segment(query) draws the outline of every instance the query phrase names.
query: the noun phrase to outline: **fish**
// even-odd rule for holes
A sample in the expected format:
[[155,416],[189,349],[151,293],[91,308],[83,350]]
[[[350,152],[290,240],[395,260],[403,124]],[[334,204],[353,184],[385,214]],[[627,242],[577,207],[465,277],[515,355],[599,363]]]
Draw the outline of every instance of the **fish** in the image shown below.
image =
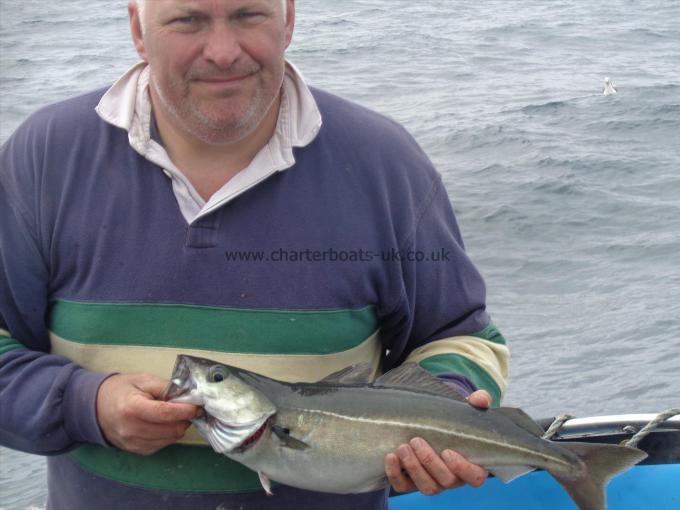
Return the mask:
[[315,383],[288,383],[236,367],[193,356],[179,355],[162,398],[168,401],[189,403],[203,407],[203,413],[192,422],[213,449],[257,472],[264,491],[272,495],[271,481],[307,490],[340,494],[363,493],[388,487],[384,466],[384,456],[415,437],[422,437],[437,451],[453,449],[507,483],[535,469],[545,469],[560,483],[581,510],[606,510],[606,485],[612,477],[643,460],[648,454],[635,448],[608,444],[551,441],[542,438],[543,429],[521,409],[508,407],[482,409],[471,406],[454,388],[416,364],[406,363],[391,370],[370,382],[374,369],[367,363],[350,366]]

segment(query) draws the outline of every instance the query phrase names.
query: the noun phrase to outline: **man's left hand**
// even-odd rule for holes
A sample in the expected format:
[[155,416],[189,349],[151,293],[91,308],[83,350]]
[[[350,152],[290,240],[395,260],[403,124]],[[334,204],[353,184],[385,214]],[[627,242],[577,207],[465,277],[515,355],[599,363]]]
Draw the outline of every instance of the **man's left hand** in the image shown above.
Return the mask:
[[[489,475],[485,469],[468,461],[460,454],[452,450],[444,450],[438,455],[432,447],[424,440],[420,438],[414,438],[407,444],[400,445],[396,452],[385,456],[385,470],[388,480],[396,492],[406,492],[419,491],[426,495],[435,495],[445,490],[459,487],[468,484],[474,487],[480,487]],[[480,389],[469,396],[468,401],[471,405],[481,408],[488,408],[491,403],[491,398],[488,392]]]

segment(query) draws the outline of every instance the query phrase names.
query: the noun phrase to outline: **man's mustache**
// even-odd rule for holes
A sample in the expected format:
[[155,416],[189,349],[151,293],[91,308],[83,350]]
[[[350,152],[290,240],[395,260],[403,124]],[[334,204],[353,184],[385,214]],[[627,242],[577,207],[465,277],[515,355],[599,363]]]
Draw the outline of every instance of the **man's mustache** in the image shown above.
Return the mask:
[[187,78],[191,80],[212,81],[224,81],[242,78],[252,75],[259,71],[259,67],[250,66],[246,67],[232,68],[228,70],[205,69],[192,70],[187,74]]

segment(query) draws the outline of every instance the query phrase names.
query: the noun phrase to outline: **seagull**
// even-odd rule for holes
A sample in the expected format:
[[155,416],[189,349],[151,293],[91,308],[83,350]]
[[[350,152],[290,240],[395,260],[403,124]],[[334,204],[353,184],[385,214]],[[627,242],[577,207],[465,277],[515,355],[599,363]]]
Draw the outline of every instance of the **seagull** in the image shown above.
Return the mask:
[[616,94],[617,92],[616,86],[611,82],[609,77],[606,77],[605,80],[603,91],[603,95],[608,96],[606,95]]

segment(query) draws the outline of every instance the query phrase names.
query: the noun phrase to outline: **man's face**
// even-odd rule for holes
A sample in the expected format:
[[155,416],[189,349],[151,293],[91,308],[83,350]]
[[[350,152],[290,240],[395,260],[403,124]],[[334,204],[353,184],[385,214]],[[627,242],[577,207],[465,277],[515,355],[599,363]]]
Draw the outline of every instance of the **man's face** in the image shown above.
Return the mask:
[[133,36],[138,52],[150,64],[152,95],[155,106],[160,107],[175,126],[206,143],[217,144],[234,143],[253,133],[267,115],[278,97],[284,74],[284,52],[292,38],[294,19],[294,0],[288,0],[286,14],[281,0],[147,0],[143,20],[144,29],[136,31],[135,23],[139,18],[133,3],[130,8]]

